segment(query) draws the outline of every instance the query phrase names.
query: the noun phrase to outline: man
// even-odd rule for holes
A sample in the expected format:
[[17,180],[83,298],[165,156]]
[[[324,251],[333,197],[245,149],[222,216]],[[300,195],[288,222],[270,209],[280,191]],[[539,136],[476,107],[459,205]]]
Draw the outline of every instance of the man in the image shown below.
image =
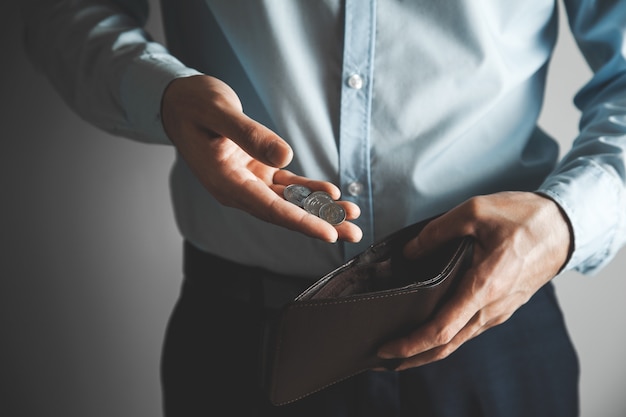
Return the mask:
[[[556,38],[556,1],[501,2],[360,0],[290,1],[161,1],[168,49],[151,41],[142,28],[148,12],[146,2],[129,0],[31,1],[25,3],[26,44],[35,64],[44,71],[71,107],[87,120],[112,133],[147,142],[174,144],[178,157],[170,178],[176,219],[185,243],[185,282],[164,343],[163,370],[164,406],[167,416],[204,415],[216,410],[229,415],[322,415],[569,416],[578,414],[578,366],[549,280],[570,268],[589,274],[606,265],[624,243],[624,170],[626,62],[623,23],[626,19],[626,4],[618,1],[565,0],[572,30],[595,75],[575,99],[582,112],[581,133],[559,164],[557,144],[537,127],[547,69]],[[397,370],[366,372],[287,406],[269,406],[256,381],[259,349],[258,330],[266,314],[319,277],[399,227],[442,213],[403,249],[407,258],[423,257],[450,239],[471,234],[476,241],[472,263],[453,296],[429,323],[380,347],[380,357],[401,359]],[[283,199],[284,187],[293,183],[328,192],[346,210],[347,220],[336,227]]]

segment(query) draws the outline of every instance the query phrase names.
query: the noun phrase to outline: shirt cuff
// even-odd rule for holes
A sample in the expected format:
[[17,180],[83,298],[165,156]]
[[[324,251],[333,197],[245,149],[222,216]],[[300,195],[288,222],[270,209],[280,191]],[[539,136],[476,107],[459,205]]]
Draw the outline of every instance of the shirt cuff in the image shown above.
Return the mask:
[[171,81],[178,78],[202,74],[198,71],[187,67],[174,57],[166,53],[149,53],[136,58],[126,71],[122,79],[120,89],[120,95],[128,126],[122,134],[144,142],[163,144],[172,144],[163,127],[161,117],[161,102],[164,91]]
[[625,207],[623,185],[616,177],[597,165],[590,164],[576,166],[566,172],[550,176],[539,188],[536,192],[544,194],[554,200],[562,209],[568,218],[573,234],[573,249],[569,260],[562,270],[576,270],[585,274],[591,275],[597,272],[612,259],[620,247],[625,225],[624,216],[620,209]]

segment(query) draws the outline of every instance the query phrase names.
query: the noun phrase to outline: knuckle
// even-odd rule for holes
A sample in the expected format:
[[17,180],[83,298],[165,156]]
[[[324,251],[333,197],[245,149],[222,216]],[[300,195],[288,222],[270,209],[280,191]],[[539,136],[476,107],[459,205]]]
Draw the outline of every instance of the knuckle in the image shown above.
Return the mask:
[[450,345],[446,345],[437,351],[434,356],[434,360],[442,360],[448,357],[455,349],[455,348]]
[[474,196],[466,201],[463,207],[463,215],[464,225],[463,232],[470,235],[475,233],[484,226],[484,220],[486,208],[485,196]]
[[224,94],[220,92],[211,92],[211,94],[207,96],[216,108],[217,108],[223,111],[223,109],[227,109],[231,106],[231,101],[229,97],[228,97]]
[[243,135],[250,143],[254,144],[258,144],[262,140],[263,136],[263,131],[259,126],[254,123],[247,123],[243,128]]
[[467,206],[466,206],[468,213],[472,218],[476,218],[480,217],[483,211],[484,197],[480,196],[474,196],[467,201]]
[[408,358],[414,355],[415,353],[411,347],[407,345],[403,345],[405,346],[400,347],[398,352],[400,356],[400,357],[407,358]]
[[471,326],[475,328],[479,328],[480,327],[485,323],[486,319],[486,314],[485,309],[484,307],[478,309],[471,318],[467,326]]
[[[506,321],[507,321],[508,317],[503,315],[496,318],[490,322],[488,328],[498,326],[502,324]],[[488,326],[483,326],[486,327]]]
[[434,337],[434,342],[439,346],[447,345],[453,338],[455,334],[449,327],[444,327],[439,329],[438,329]]
[[501,325],[502,324],[509,320],[512,316],[514,312],[515,311],[507,311],[499,316],[494,320],[494,324],[493,326]]
[[485,326],[490,320],[487,313],[483,310],[481,310],[476,314],[475,319],[475,327],[481,328]]
[[505,290],[505,283],[503,279],[495,278],[489,284],[485,289],[485,298],[487,302],[501,298],[503,293]]

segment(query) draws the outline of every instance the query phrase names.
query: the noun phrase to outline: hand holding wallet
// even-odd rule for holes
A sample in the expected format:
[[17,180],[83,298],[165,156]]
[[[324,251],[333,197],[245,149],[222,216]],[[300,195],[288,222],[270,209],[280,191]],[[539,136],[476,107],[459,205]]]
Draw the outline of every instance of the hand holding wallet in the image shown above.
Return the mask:
[[452,241],[426,257],[409,261],[401,254],[405,243],[417,235],[429,219],[403,228],[377,243],[323,277],[282,308],[277,316],[267,327],[265,344],[263,382],[272,403],[276,405],[287,404],[368,369],[384,367],[394,369],[397,362],[377,357],[377,349],[386,342],[410,332],[429,319],[452,291],[455,278],[461,275],[470,261],[473,240],[468,237]]

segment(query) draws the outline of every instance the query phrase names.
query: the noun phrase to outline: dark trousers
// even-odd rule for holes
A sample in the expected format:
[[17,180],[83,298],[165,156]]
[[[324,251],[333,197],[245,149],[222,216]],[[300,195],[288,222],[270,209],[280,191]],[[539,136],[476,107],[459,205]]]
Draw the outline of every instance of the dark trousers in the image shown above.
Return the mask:
[[170,319],[163,348],[162,377],[165,417],[215,416],[355,416],[417,416],[578,417],[579,367],[577,357],[568,335],[552,284],[548,284],[506,322],[469,341],[446,359],[424,366],[400,372],[365,372],[291,404],[275,407],[269,404],[259,386],[258,372],[259,368],[260,332],[264,321],[273,310],[264,306],[265,301],[263,281],[272,277],[262,271],[227,262],[186,247],[185,258],[185,276],[180,296]]

